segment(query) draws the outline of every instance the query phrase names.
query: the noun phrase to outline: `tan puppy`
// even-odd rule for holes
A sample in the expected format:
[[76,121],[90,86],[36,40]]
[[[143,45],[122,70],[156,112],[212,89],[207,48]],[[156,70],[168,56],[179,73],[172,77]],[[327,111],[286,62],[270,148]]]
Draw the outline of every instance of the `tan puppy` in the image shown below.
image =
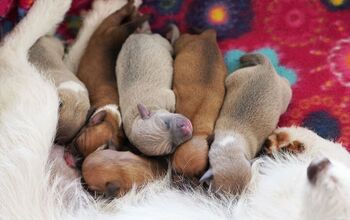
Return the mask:
[[83,55],[80,62],[77,75],[87,86],[89,93],[91,105],[97,108],[96,112],[93,114],[88,123],[77,137],[74,144],[81,153],[86,156],[94,151],[101,146],[111,142],[117,147],[124,145],[125,138],[123,132],[121,124],[122,123],[120,113],[118,108],[119,100],[115,72],[116,59],[121,48],[124,42],[132,32],[148,18],[145,16],[138,16],[133,5],[133,1],[129,1],[125,6],[105,19],[93,34]]
[[227,70],[221,53],[218,47],[216,39],[216,32],[213,30],[208,30],[199,35],[184,34],[176,41],[174,46],[175,50],[173,89],[176,96],[176,112],[190,119],[193,126],[193,135],[191,139],[183,144],[177,149],[172,157],[172,166],[176,172],[189,176],[193,176],[202,175],[207,167],[208,163],[208,154],[209,148],[207,139],[213,134],[214,126],[224,99],[225,91],[225,79],[227,75]]
[[66,67],[62,59],[64,54],[64,48],[61,41],[51,36],[44,37],[41,37],[32,47],[29,52],[29,61],[44,74],[45,74],[54,81],[58,91],[60,99],[60,112],[58,124],[58,128],[56,138],[56,142],[64,144],[72,140],[82,126],[84,125],[90,105],[87,90],[83,83]]
[[123,118],[123,125],[126,135],[132,144],[139,150],[146,155],[151,156],[159,156],[173,153],[178,146],[192,137],[192,125],[190,121],[182,115],[174,113],[175,109],[175,93],[171,90],[173,75],[173,60],[172,56],[173,48],[167,40],[158,34],[144,33],[138,33],[130,36],[124,44],[118,57],[116,69],[117,80],[120,98],[120,105]]
[[212,187],[216,190],[221,190],[226,192],[237,193],[241,192],[251,179],[251,167],[250,160],[254,158],[264,141],[275,128],[278,122],[280,115],[285,112],[291,99],[291,89],[288,81],[277,74],[269,60],[264,56],[260,54],[248,54],[241,57],[240,61],[243,67],[227,77],[225,84],[226,86],[226,96],[218,119],[215,126],[215,139],[211,146],[209,153],[209,160],[211,167],[202,177],[201,181],[210,181],[212,178]]
[[105,193],[109,196],[116,196],[120,197],[130,190],[134,186],[138,187],[143,185],[150,181],[165,175],[167,166],[166,164],[154,159],[145,158],[134,154],[130,152],[123,152],[111,150],[98,150],[89,155],[83,162],[82,171],[83,177],[88,186],[89,189],[100,193]]

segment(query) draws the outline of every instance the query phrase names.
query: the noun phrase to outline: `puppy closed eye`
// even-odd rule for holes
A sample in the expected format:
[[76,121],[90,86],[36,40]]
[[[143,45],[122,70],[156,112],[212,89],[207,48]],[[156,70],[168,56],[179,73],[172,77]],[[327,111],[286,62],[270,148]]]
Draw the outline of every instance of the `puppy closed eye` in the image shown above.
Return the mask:
[[61,110],[63,106],[64,102],[63,104],[63,101],[59,101],[59,110]]
[[170,122],[168,121],[164,121],[164,126],[165,124],[166,129],[170,129]]

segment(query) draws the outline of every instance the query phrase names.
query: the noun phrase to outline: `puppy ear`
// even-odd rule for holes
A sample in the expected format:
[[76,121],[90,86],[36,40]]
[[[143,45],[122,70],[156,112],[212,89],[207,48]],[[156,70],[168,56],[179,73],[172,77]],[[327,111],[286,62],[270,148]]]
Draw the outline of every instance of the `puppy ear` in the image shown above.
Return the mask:
[[213,173],[212,168],[209,168],[200,179],[199,182],[201,183],[205,183],[209,185],[211,181],[213,178]]
[[92,115],[93,115],[96,110],[96,107],[91,106],[88,111],[87,113],[87,117],[86,120],[89,120]]
[[137,106],[138,110],[140,115],[143,120],[148,119],[149,119],[151,114],[150,112],[144,104],[140,103]]
[[166,34],[166,38],[169,40],[172,45],[174,45],[175,41],[179,38],[180,34],[180,32],[178,28],[175,24],[170,24],[168,27],[168,32]]
[[103,122],[107,114],[108,113],[104,110],[102,111],[101,111],[95,114],[90,118],[89,122],[89,126],[94,126]]

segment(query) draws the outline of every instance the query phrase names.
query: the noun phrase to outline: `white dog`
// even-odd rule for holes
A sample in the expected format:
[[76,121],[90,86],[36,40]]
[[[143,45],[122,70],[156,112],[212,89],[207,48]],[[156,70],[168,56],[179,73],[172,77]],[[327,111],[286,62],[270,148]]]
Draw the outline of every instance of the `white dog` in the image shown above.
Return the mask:
[[69,6],[71,0],[37,0],[27,16],[21,22],[6,38],[0,47],[0,219],[8,220],[25,219],[41,220],[62,219],[162,219],[247,219],[272,220],[276,219],[333,220],[350,219],[350,154],[340,145],[323,139],[307,129],[293,127],[277,129],[269,140],[277,140],[276,136],[283,134],[284,140],[271,141],[273,149],[287,148],[296,143],[301,143],[305,149],[303,153],[294,156],[288,155],[276,154],[274,159],[262,158],[255,162],[252,179],[248,187],[239,198],[231,197],[215,198],[202,192],[190,191],[185,192],[171,188],[169,178],[146,186],[139,192],[133,191],[122,198],[113,200],[108,204],[100,200],[95,201],[81,188],[80,183],[75,181],[62,188],[62,177],[51,178],[51,163],[47,164],[58,119],[58,97],[54,85],[43,78],[27,60],[27,52],[37,39],[45,34],[63,19],[64,14]]

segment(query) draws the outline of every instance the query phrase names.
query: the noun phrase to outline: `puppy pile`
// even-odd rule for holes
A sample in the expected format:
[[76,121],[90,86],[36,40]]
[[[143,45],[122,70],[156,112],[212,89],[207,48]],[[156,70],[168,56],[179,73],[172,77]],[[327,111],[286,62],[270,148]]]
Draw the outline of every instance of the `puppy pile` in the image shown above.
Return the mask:
[[[322,138],[308,129],[295,127],[275,129],[279,117],[286,109],[292,95],[287,81],[278,76],[267,58],[258,54],[247,54],[241,58],[241,68],[228,76],[212,30],[207,30],[198,35],[180,34],[175,26],[171,27],[166,39],[150,32],[146,15],[140,15],[136,9],[141,2],[118,0],[95,0],[76,41],[65,56],[61,42],[47,35],[61,22],[70,5],[71,0],[36,0],[28,14],[3,40],[0,49],[0,219],[127,219],[197,219],[298,220],[330,220],[350,219],[350,154],[339,144]],[[191,184],[210,183],[209,191],[178,186],[183,183],[171,177],[189,177]],[[118,198],[114,199],[96,199],[90,192]],[[253,159],[260,150],[270,155]],[[173,173],[166,172],[169,164]]]
[[265,56],[258,54],[247,54],[241,58],[241,68],[228,76],[223,58],[217,44],[215,31],[207,30],[198,35],[180,34],[176,26],[172,25],[167,35],[167,39],[158,34],[153,34],[147,22],[148,16],[140,14],[135,6],[134,1],[130,0],[123,7],[116,1],[114,9],[102,1],[96,3],[86,16],[77,39],[63,60],[64,52],[62,44],[52,36],[41,37],[30,49],[29,61],[55,82],[60,97],[58,129],[55,142],[65,148],[63,155],[67,165],[74,170],[78,178],[81,170],[83,182],[90,191],[109,196],[122,196],[134,186],[141,186],[166,174],[169,159],[174,176],[188,177],[193,183],[206,182],[216,191],[220,190],[229,193],[240,193],[251,179],[251,161],[260,150],[264,141],[276,127],[280,115],[285,112],[291,99],[291,90],[288,82],[277,74],[270,62]]

